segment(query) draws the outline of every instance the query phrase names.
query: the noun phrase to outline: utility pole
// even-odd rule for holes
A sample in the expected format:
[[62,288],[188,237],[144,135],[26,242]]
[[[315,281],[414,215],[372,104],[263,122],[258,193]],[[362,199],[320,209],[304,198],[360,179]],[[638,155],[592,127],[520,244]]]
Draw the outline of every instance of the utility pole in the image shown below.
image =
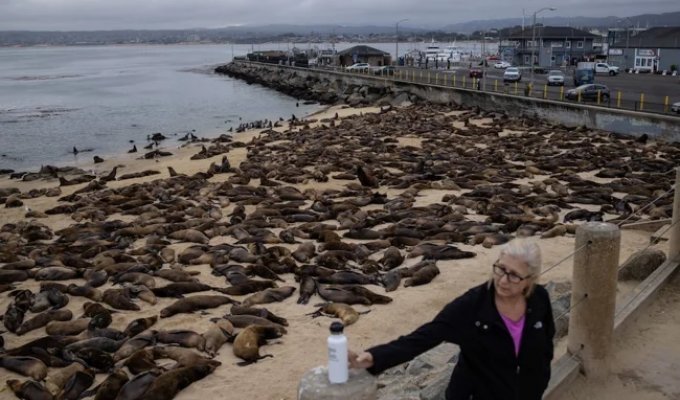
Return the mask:
[[[532,45],[531,50],[530,69],[531,67],[530,76],[530,85],[534,86],[533,85],[534,71],[534,55],[536,44],[535,32],[536,24],[536,17],[540,12],[545,11],[555,11],[556,8],[549,7],[545,7],[538,10],[533,13],[532,26]],[[540,52],[539,55],[540,57]]]
[[407,19],[403,19],[398,21],[397,21],[395,25],[395,35],[396,33],[395,42],[396,42],[395,47],[395,66],[399,66],[399,25],[401,22],[405,22],[409,20]]

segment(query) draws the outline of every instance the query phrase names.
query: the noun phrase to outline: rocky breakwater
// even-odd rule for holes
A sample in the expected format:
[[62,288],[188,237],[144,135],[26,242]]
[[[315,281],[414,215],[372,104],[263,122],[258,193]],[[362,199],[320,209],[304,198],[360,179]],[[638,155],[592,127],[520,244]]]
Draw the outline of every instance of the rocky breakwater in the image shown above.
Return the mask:
[[324,77],[307,74],[295,69],[242,62],[237,62],[216,67],[215,72],[246,81],[248,84],[257,83],[302,100],[318,101],[323,104],[347,104],[353,107],[366,106],[406,106],[420,101],[421,99],[398,88],[392,87],[381,87],[350,83],[340,78],[331,79],[332,75]]

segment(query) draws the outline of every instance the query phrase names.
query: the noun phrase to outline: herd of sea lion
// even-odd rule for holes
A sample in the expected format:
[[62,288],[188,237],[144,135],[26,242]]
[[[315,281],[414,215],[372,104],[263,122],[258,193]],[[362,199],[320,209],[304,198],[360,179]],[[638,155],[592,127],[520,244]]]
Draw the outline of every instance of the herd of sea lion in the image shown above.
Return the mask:
[[[551,237],[575,232],[575,222],[596,220],[619,221],[670,217],[672,196],[660,196],[672,187],[680,145],[553,125],[528,119],[510,119],[506,114],[431,105],[419,105],[382,112],[319,121],[315,128],[306,120],[292,121],[286,131],[266,129],[246,144],[221,137],[200,151],[195,159],[223,157],[206,171],[188,175],[170,168],[170,176],[113,188],[108,182],[118,181],[115,168],[103,177],[66,178],[56,170],[47,171],[51,180],[60,179],[61,186],[83,184],[52,208],[32,211],[24,220],[5,223],[0,229],[0,292],[6,307],[2,320],[0,367],[26,377],[7,381],[7,386],[21,399],[168,399],[222,365],[213,358],[228,346],[243,366],[274,355],[260,352],[264,343],[286,336],[289,316],[274,314],[266,305],[277,302],[315,304],[317,311],[306,317],[332,316],[351,326],[370,310],[368,306],[389,304],[400,289],[431,283],[441,273],[438,261],[476,257],[469,245],[493,247],[519,236]],[[179,323],[171,331],[154,327],[162,320],[174,319],[191,312],[213,323],[205,332]],[[61,196],[61,191],[22,193],[17,190],[1,189],[0,204],[10,207],[17,200],[49,195]],[[40,222],[39,218],[57,214],[69,215],[75,222],[58,230]],[[247,148],[247,158],[237,166],[229,163],[228,150],[243,146]],[[197,266],[209,266],[210,274],[224,280],[221,285],[209,284]],[[124,326],[112,322],[118,313],[136,317]],[[439,201],[423,203],[420,198],[437,190]],[[659,196],[653,207],[642,207]]]

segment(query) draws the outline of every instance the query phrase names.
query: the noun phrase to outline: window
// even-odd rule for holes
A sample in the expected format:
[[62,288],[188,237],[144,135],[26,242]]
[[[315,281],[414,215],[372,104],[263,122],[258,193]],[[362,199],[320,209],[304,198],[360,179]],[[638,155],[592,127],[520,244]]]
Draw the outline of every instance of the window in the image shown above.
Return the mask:
[[556,60],[556,57],[555,56],[551,56],[551,61],[553,64]]
[[583,41],[578,41],[577,44],[577,48],[583,48],[584,46],[584,45]]
[[566,41],[565,43],[565,47],[567,48],[571,48],[571,41]]
[[530,57],[529,55],[525,55],[524,58],[524,64],[529,64],[530,62]]

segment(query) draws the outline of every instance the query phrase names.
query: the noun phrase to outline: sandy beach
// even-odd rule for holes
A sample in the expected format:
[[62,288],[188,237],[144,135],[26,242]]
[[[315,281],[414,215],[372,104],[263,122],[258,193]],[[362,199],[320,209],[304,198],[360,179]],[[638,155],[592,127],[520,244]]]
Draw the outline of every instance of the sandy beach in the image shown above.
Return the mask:
[[[297,292],[284,301],[265,305],[269,310],[289,320],[288,334],[263,347],[260,352],[274,356],[243,368],[235,364],[241,360],[233,355],[230,344],[226,344],[215,358],[222,363],[211,375],[181,391],[176,399],[195,399],[205,397],[229,399],[294,400],[299,379],[308,369],[325,364],[327,358],[325,342],[332,319],[325,317],[313,318],[308,315],[322,299],[316,297],[307,305],[296,304]],[[399,289],[388,294],[394,300],[388,305],[356,306],[359,311],[371,311],[345,330],[351,348],[357,350],[381,343],[407,333],[432,318],[444,305],[470,288],[488,279],[491,266],[498,254],[499,247],[486,248],[478,245],[455,244],[461,249],[477,252],[476,258],[438,261],[440,275],[427,285]],[[173,156],[150,160],[138,160],[139,154],[124,154],[99,164],[81,165],[86,171],[93,169],[100,175],[119,165],[119,175],[150,169],[161,171],[159,175],[107,183],[110,189],[169,177],[167,166],[171,166],[179,173],[190,175],[207,170],[212,162],[219,162],[221,155],[201,160],[189,160],[202,146],[198,143],[179,148],[176,141],[169,141],[160,148],[172,152]],[[230,304],[211,309],[207,313],[179,314],[167,319],[160,319],[153,329],[190,329],[202,334],[213,324],[209,319],[229,313]],[[548,239],[534,238],[542,248],[544,268],[552,266],[574,251],[574,235],[567,235]],[[5,224],[23,221],[27,208],[43,212],[59,204],[56,198],[23,199],[24,207],[14,208],[0,207],[0,221]],[[154,305],[139,302],[142,311],[121,311],[115,314],[110,328],[123,329],[133,319],[155,315],[176,299],[158,298],[158,303]],[[649,245],[650,232],[622,230],[620,261],[624,261],[633,253]],[[334,106],[306,118],[318,121],[310,124],[311,130],[337,113],[340,119],[354,115],[380,112],[379,108],[356,109]],[[16,187],[23,193],[33,189],[58,187],[58,180],[22,182],[3,176],[0,180],[0,188]],[[469,190],[441,190],[429,188],[419,192],[414,207],[440,203],[446,194],[459,195]],[[570,282],[573,259],[569,258],[540,278],[542,282]],[[186,265],[186,271],[196,271],[201,282],[216,286],[225,287],[225,277],[212,275],[210,265]],[[301,191],[331,189],[342,190],[349,182],[332,178],[325,182],[311,181],[293,185]],[[44,327],[19,336],[9,333],[3,334],[7,350],[45,335]],[[59,214],[37,220],[55,231],[77,224],[69,215]],[[249,147],[234,147],[227,155],[232,166],[237,166],[247,159]],[[0,398],[11,398],[11,393],[4,383],[8,378],[25,379],[19,375],[0,368]],[[405,132],[396,146],[419,148],[422,140],[415,132]],[[260,129],[234,134],[233,140],[249,144],[262,134]],[[71,296],[68,308],[78,317],[82,312],[82,304],[88,299]],[[39,282],[30,279],[16,284],[17,288],[39,291]],[[400,194],[404,189],[381,187],[376,190],[391,197]],[[290,285],[297,287],[293,274],[282,274],[280,286]],[[234,237],[212,237],[209,244],[235,243]],[[0,310],[6,310],[12,299],[4,292],[0,297]],[[135,215],[109,215],[108,220],[134,221]],[[62,196],[67,196],[87,184],[62,187]],[[236,205],[232,203],[221,209],[225,222]],[[209,178],[210,182],[224,182],[232,174],[222,174]],[[178,252],[192,244],[177,242],[170,245]],[[518,183],[547,179],[550,175],[536,175]],[[471,212],[466,217],[471,220],[484,220],[485,216]],[[620,284],[619,297],[631,289],[631,284]],[[484,126],[489,120],[471,118],[470,123]],[[385,295],[384,289],[376,285],[366,285],[373,291]],[[404,266],[411,266],[422,259],[406,258]],[[558,343],[556,357],[563,355],[565,343]],[[584,179],[602,180],[593,174],[581,174]],[[171,282],[156,277],[157,287]],[[617,399],[654,397],[628,397],[620,391]],[[278,244],[293,251],[298,245]],[[583,208],[597,210],[600,206],[578,205]],[[667,251],[667,244],[663,242],[655,247]],[[374,261],[381,257],[381,251],[370,256]],[[82,278],[60,283],[83,283]],[[246,213],[254,212],[255,206],[247,205]],[[628,388],[626,393],[634,396],[637,390]],[[144,240],[140,239],[132,247],[143,246]],[[97,374],[97,382],[105,378],[106,374]],[[109,281],[100,290],[115,286]],[[232,296],[239,301],[248,296]],[[463,124],[459,122],[453,125],[463,129]],[[366,210],[381,206],[367,205]],[[561,210],[560,221],[567,211]],[[249,184],[257,187],[257,179]],[[281,230],[271,229],[277,235]]]

